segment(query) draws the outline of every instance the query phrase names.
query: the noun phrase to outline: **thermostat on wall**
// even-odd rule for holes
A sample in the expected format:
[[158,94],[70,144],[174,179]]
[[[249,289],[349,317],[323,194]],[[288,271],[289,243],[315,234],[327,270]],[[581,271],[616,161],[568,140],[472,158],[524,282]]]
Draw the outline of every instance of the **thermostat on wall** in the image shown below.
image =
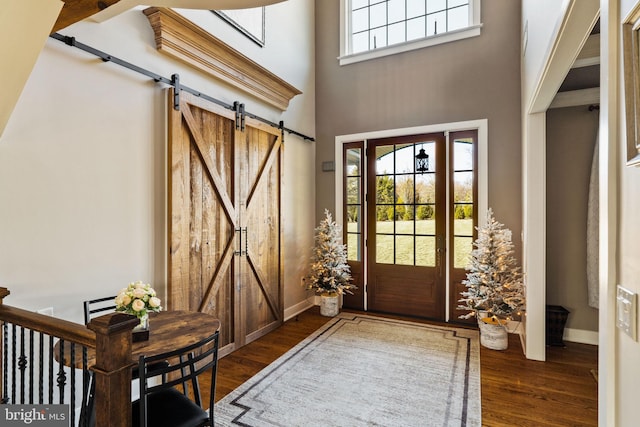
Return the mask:
[[334,171],[335,169],[335,165],[334,161],[323,161],[322,164],[322,171]]

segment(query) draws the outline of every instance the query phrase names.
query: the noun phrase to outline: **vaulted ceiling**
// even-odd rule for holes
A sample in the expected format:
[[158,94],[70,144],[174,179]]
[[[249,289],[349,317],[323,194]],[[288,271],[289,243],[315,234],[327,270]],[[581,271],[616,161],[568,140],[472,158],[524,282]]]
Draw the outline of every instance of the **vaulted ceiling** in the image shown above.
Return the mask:
[[49,35],[82,20],[89,18],[98,22],[103,21],[141,4],[152,6],[207,10],[252,8],[277,3],[284,0],[155,0],[143,2],[139,0],[3,0],[2,11],[0,17],[0,73],[3,77],[4,88],[3,95],[0,99],[0,138],[34,65]]

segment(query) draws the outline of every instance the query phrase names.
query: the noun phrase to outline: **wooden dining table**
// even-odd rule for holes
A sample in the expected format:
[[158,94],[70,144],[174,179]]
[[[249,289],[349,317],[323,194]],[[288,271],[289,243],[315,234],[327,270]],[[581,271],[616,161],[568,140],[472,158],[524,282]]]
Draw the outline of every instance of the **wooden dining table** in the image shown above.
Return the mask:
[[[197,343],[220,329],[220,320],[206,313],[174,310],[149,313],[149,339],[132,343],[132,362],[137,362],[140,355],[153,356]],[[95,349],[87,348],[87,364],[84,365],[82,352],[77,346],[73,358],[73,364],[71,364],[71,349],[72,343],[64,342],[62,353],[59,341],[54,348],[55,359],[67,366],[73,366],[78,369],[83,369],[83,366],[92,367],[95,363]]]

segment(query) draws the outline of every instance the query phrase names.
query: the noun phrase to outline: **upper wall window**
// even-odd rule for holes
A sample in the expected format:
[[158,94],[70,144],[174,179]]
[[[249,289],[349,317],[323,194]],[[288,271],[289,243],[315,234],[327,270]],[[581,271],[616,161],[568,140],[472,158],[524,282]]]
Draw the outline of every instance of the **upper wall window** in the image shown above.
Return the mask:
[[341,0],[341,55],[339,59],[342,65],[452,41],[480,35],[480,0]]

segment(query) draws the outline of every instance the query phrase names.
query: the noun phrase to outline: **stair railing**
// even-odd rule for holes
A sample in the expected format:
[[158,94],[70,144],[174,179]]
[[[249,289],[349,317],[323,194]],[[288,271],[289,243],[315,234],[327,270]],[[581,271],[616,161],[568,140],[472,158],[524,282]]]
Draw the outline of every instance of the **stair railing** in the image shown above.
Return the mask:
[[[70,426],[89,427],[130,427],[131,423],[131,331],[138,321],[134,316],[117,313],[109,314],[95,318],[86,326],[4,304],[4,298],[10,294],[9,289],[0,287],[0,405],[69,405]],[[95,419],[93,412],[87,410],[91,380],[95,382]]]

